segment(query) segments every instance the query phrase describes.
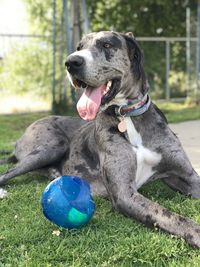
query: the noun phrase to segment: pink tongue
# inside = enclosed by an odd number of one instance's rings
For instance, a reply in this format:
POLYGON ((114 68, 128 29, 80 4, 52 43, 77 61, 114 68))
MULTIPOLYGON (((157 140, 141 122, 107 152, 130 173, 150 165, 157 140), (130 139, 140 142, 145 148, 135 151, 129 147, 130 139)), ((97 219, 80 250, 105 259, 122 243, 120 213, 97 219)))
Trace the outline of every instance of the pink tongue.
POLYGON ((95 119, 97 113, 99 109, 101 102, 101 100, 104 90, 106 90, 106 85, 102 85, 98 87, 93 89, 86 89, 83 94, 79 100, 77 104, 77 109, 79 114, 82 119, 87 120, 91 120, 95 119))

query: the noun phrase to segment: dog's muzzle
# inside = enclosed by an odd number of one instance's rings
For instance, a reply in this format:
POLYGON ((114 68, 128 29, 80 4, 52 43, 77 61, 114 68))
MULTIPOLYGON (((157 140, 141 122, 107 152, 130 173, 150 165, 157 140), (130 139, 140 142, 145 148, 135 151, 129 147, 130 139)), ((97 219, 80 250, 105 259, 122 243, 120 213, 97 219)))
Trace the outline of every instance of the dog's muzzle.
POLYGON ((113 99, 118 92, 120 87, 121 81, 120 77, 113 77, 110 79, 106 78, 100 84, 98 79, 95 84, 91 84, 90 81, 88 82, 89 79, 86 79, 85 71, 86 69, 86 63, 87 57, 91 62, 91 55, 87 52, 83 52, 86 53, 86 60, 83 56, 76 54, 72 54, 67 57, 65 64, 71 84, 73 85, 75 89, 84 89, 83 93, 77 104, 77 109, 79 114, 82 119, 87 120, 94 120, 99 109, 100 105, 104 105, 113 99))

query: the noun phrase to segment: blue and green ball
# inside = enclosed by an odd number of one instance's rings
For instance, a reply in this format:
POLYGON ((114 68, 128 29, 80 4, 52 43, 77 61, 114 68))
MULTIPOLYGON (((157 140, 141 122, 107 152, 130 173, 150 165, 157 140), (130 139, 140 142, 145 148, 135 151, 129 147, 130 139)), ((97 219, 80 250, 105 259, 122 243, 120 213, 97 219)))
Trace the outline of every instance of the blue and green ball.
POLYGON ((42 195, 42 207, 45 217, 57 225, 69 229, 80 228, 89 222, 93 215, 95 210, 95 204, 91 195, 90 187, 88 183, 83 179, 79 177, 73 176, 61 176, 53 181, 47 186, 42 195))

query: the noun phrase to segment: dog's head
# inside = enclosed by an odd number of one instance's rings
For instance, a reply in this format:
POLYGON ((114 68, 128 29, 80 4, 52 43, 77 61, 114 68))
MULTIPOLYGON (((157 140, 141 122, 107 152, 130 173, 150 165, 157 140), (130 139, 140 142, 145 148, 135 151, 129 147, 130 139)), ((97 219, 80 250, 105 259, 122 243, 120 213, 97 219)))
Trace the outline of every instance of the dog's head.
POLYGON ((114 32, 102 31, 104 32, 92 33, 85 36, 78 45, 77 51, 69 55, 65 63, 69 79, 73 86, 78 89, 84 89, 84 92, 82 96, 79 100, 77 106, 78 111, 81 117, 86 120, 91 120, 95 118, 100 106, 115 104, 123 101, 124 105, 127 98, 134 98, 145 94, 147 89, 142 63, 142 53, 132 34, 125 34, 114 32))

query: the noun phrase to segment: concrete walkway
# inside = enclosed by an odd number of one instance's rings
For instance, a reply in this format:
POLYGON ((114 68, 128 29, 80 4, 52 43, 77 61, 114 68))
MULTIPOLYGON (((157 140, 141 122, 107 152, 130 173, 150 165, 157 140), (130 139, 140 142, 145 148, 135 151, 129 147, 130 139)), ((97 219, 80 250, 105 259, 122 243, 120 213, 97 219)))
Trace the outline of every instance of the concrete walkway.
POLYGON ((170 127, 173 131, 179 138, 194 168, 200 176, 200 120, 194 120, 196 121, 191 121, 174 124, 170 124, 170 127))

